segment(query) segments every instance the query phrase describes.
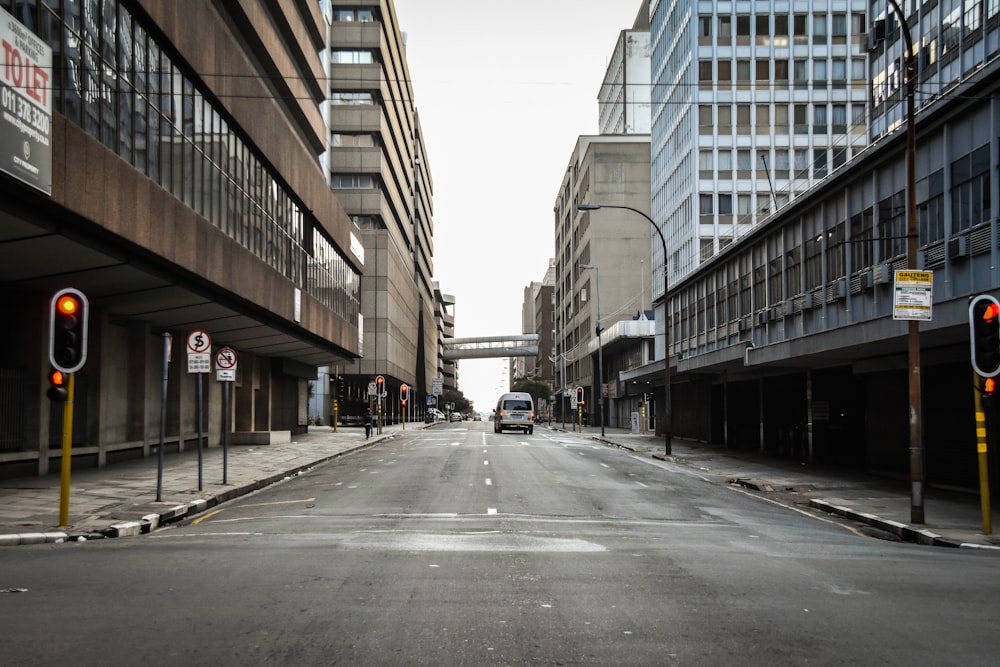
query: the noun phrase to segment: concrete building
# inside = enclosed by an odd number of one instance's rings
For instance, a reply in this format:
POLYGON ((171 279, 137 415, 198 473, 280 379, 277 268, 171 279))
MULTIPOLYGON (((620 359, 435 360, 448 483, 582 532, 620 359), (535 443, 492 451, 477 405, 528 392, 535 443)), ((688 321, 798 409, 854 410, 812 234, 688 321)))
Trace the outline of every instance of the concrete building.
MULTIPOLYGON (((909 395, 908 322, 897 320, 895 271, 907 268, 906 133, 900 123, 901 91, 885 73, 903 72, 900 24, 887 16, 885 3, 871 3, 877 34, 873 37, 872 84, 874 143, 670 288, 668 309, 672 335, 669 359, 676 385, 685 389, 673 392, 674 432, 680 435, 814 461, 832 462, 902 479, 914 474, 910 432, 913 404, 909 395)), ((918 269, 932 272, 932 318, 918 323, 919 365, 920 483, 974 491, 978 487, 975 384, 970 363, 968 306, 971 295, 1000 293, 1000 221, 998 217, 1000 194, 1000 107, 1000 10, 988 4, 947 2, 922 4, 908 20, 914 43, 932 52, 918 54, 917 81, 938 81, 932 89, 948 93, 919 98, 916 116, 916 217, 918 269)), ((987 413, 989 476, 1000 474, 996 444, 996 407, 987 413)), ((619 374, 622 382, 656 382, 662 375, 662 365, 619 374)))
POLYGON ((604 383, 599 380, 596 359, 587 349, 599 325, 607 331, 613 323, 647 309, 649 291, 644 288, 643 278, 648 277, 651 227, 645 218, 628 211, 609 209, 598 212, 581 213, 576 208, 580 202, 589 202, 640 207, 649 200, 649 145, 647 136, 635 135, 580 136, 563 178, 554 207, 556 257, 555 262, 555 355, 558 365, 566 370, 560 382, 562 390, 582 385, 586 390, 588 417, 597 423, 600 385, 606 384, 613 367, 605 367, 604 383), (597 268, 583 269, 581 264, 597 268), (604 308, 598 313, 598 303, 604 308))
POLYGON ((649 134, 651 127, 650 45, 648 0, 643 1, 632 29, 621 31, 613 50, 598 97, 599 125, 599 134, 649 134))
MULTIPOLYGON (((868 0, 834 0, 819 2, 692 3, 687 0, 651 0, 653 115, 651 138, 653 218, 662 228, 667 241, 669 283, 678 281, 837 168, 867 145, 866 105, 868 94, 867 48, 868 44, 868 0)), ((663 266, 662 248, 654 244, 654 265, 663 266)), ((662 279, 653 282, 657 300, 663 292, 662 279)))
MULTIPOLYGON (((362 3, 333 0, 329 48, 330 88, 325 117, 328 127, 329 147, 325 158, 331 187, 350 216, 363 245, 366 263, 361 283, 362 357, 344 366, 345 388, 342 409, 345 414, 361 414, 367 401, 367 386, 377 375, 384 377, 389 397, 397 396, 401 383, 411 386, 410 410, 421 410, 438 370, 438 351, 435 291, 433 280, 433 185, 406 60, 404 36, 398 24, 392 0, 362 3)), ((389 399, 383 407, 390 422, 398 419, 399 401, 389 399)))
POLYGON ((326 144, 322 108, 325 78, 319 55, 324 45, 325 23, 317 1, 291 0, 278 8, 270 3, 175 3, 169 2, 27 3, 2 1, 4 40, 26 50, 20 62, 39 65, 30 78, 3 75, 4 96, 23 100, 33 111, 29 125, 2 120, 0 177, 0 271, 5 287, 0 297, 11 322, 0 342, 0 475, 44 474, 59 468, 63 406, 46 399, 50 297, 61 287, 79 288, 90 301, 87 361, 74 377, 73 465, 105 465, 121 459, 146 456, 161 444, 172 450, 197 444, 196 375, 187 373, 188 336, 201 330, 213 338, 210 356, 223 345, 234 349, 238 362, 225 424, 221 383, 210 373, 205 389, 203 428, 208 446, 218 445, 222 431, 234 433, 233 442, 269 442, 306 428, 308 381, 316 378, 316 367, 360 356, 360 279, 366 260, 361 235, 329 188, 318 159, 326 144))
MULTIPOLYGON (((528 334, 538 333, 538 324, 536 320, 536 303, 542 283, 533 280, 529 285, 524 288, 522 303, 521 324, 521 333, 528 334)), ((535 378, 537 357, 511 357, 511 364, 514 379, 529 378, 535 378)))

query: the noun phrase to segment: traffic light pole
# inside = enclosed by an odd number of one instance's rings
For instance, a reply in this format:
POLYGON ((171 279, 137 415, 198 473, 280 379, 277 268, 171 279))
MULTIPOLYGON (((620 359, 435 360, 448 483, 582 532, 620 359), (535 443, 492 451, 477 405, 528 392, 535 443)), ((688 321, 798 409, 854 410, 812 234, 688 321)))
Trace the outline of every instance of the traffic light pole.
POLYGON ((980 389, 981 379, 978 373, 973 372, 977 450, 982 522, 984 535, 992 535, 990 495, 987 438, 986 423, 982 397, 980 389))
POLYGON ((63 406, 63 427, 61 447, 61 472, 60 495, 59 526, 69 526, 69 503, 72 455, 73 409, 75 381, 75 373, 68 373, 67 397, 63 406))

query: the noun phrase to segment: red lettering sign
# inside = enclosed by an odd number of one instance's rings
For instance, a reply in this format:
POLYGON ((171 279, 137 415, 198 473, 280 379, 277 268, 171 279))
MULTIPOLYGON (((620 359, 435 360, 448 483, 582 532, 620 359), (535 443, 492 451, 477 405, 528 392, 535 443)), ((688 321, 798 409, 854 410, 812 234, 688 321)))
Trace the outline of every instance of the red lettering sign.
POLYGON ((49 77, 48 73, 32 61, 13 45, 3 39, 2 45, 4 54, 4 61, 3 74, 4 78, 18 88, 22 89, 24 93, 43 107, 47 109, 48 101, 48 90, 47 86, 49 77))

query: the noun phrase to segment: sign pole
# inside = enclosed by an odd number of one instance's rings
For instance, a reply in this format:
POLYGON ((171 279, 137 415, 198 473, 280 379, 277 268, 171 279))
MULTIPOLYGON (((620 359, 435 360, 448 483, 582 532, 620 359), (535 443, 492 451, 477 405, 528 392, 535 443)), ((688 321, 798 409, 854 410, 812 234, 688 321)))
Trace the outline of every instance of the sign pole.
POLYGON ((973 371, 975 412, 978 466, 980 487, 981 511, 983 530, 984 535, 992 534, 988 456, 986 422, 982 401, 982 397, 979 389, 980 379, 979 374, 973 371))
POLYGON ((203 386, 202 375, 200 372, 197 376, 197 416, 198 458, 198 491, 203 490, 203 393, 203 386))
POLYGON ((165 332, 162 334, 163 340, 163 366, 162 389, 161 407, 160 416, 160 433, 158 449, 158 462, 157 479, 156 502, 162 501, 162 488, 164 459, 165 437, 166 408, 168 385, 169 366, 171 342, 172 338, 171 334, 165 332))
POLYGON ((229 427, 229 382, 223 382, 223 427, 222 432, 223 454, 223 485, 227 484, 229 427))

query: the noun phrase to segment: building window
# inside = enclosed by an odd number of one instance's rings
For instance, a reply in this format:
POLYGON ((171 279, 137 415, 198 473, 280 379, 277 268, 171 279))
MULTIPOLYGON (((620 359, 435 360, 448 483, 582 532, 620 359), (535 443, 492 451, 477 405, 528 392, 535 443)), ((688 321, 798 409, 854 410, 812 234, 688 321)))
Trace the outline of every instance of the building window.
POLYGON ((719 134, 729 134, 732 130, 732 110, 730 105, 719 105, 717 110, 718 116, 718 120, 716 129, 719 134))
POLYGON ((737 82, 744 90, 748 86, 751 79, 751 75, 750 60, 737 60, 737 67, 736 74, 737 82))
POLYGON ((827 174, 828 163, 827 156, 827 148, 814 148, 813 170, 814 176, 817 179, 824 178, 827 174))
POLYGON ((809 34, 807 26, 808 16, 807 14, 796 14, 793 18, 793 26, 794 44, 808 44, 809 34))
POLYGON ((372 52, 368 50, 331 50, 331 63, 336 64, 370 64, 375 60, 372 52))
POLYGON ((793 108, 794 120, 794 134, 809 134, 808 115, 808 104, 795 104, 793 108))
POLYGON ((774 61, 774 82, 777 84, 783 84, 783 87, 787 86, 789 79, 789 71, 788 60, 784 59, 778 59, 774 61))
POLYGON ((834 14, 832 18, 832 42, 835 44, 846 44, 847 28, 847 15, 841 13, 839 14, 834 14))
POLYGON ((375 188, 375 182, 372 176, 368 174, 333 174, 331 177, 331 188, 336 189, 371 189, 375 188))
POLYGON ((745 135, 750 133, 751 127, 751 123, 750 104, 738 104, 736 108, 737 112, 737 117, 736 128, 737 134, 745 135))
POLYGON ((739 178, 749 178, 752 167, 751 151, 748 149, 737 149, 737 169, 739 178))
POLYGON ((711 105, 699 105, 698 110, 699 114, 699 118, 698 122, 699 126, 699 134, 704 135, 709 135, 714 134, 714 124, 712 111, 713 109, 711 105))
POLYGON ((719 60, 717 63, 717 67, 718 73, 717 80, 720 85, 724 84, 725 88, 731 85, 732 72, 731 74, 732 66, 732 62, 729 60, 719 60))
POLYGON ((758 14, 755 21, 756 27, 756 44, 762 46, 770 45, 771 37, 770 20, 770 16, 766 14, 758 14))
POLYGON ((756 112, 755 125, 757 134, 770 134, 770 107, 766 104, 758 104, 756 107, 756 112))
POLYGON ((880 201, 877 210, 878 218, 877 223, 879 243, 879 253, 880 261, 886 262, 905 255, 906 249, 905 191, 900 191, 880 201))
POLYGON ((699 166, 700 176, 703 178, 710 178, 714 175, 713 170, 713 151, 709 149, 699 151, 699 166))
POLYGON ((372 10, 366 9, 355 8, 353 9, 335 9, 333 13, 333 21, 338 22, 372 22, 374 19, 372 10))
POLYGON ((730 178, 732 169, 732 153, 730 149, 719 149, 717 163, 718 161, 718 170, 720 178, 730 178))
POLYGON ((330 135, 331 137, 331 147, 374 147, 375 143, 373 135, 367 133, 361 134, 339 133, 334 133, 330 135))
POLYGON ((762 82, 765 85, 769 85, 771 76, 770 75, 770 61, 767 59, 757 59, 755 62, 755 78, 759 86, 762 82))
POLYGON ((929 244, 944 238, 944 169, 939 169, 917 183, 918 213, 920 240, 921 244, 929 244))
POLYGON ((710 15, 700 15, 698 19, 699 37, 711 39, 712 35, 712 25, 713 17, 710 15))
POLYGON ((808 180, 810 177, 810 172, 808 156, 808 149, 802 148, 794 150, 794 175, 795 179, 803 179, 808 180))
POLYGON ((789 149, 779 149, 774 150, 775 159, 774 170, 775 177, 781 179, 788 179, 790 174, 789 149))
POLYGON ((777 104, 774 106, 773 119, 773 130, 775 134, 787 135, 789 133, 788 108, 786 104, 777 104))
POLYGON ((827 17, 824 15, 813 15, 813 44, 818 45, 827 44, 827 17))
POLYGON ((374 103, 374 99, 371 92, 336 91, 331 94, 330 103, 334 105, 370 105, 374 103))
POLYGON ((794 61, 793 65, 794 87, 798 89, 807 89, 809 85, 808 61, 803 59, 798 59, 794 61))
POLYGON ((847 130, 847 106, 844 104, 832 104, 832 133, 836 135, 841 134, 846 134, 847 130))
POLYGON ((825 88, 828 82, 827 71, 827 60, 822 59, 814 61, 813 74, 813 84, 815 88, 825 88))
POLYGON ((990 210, 990 190, 989 145, 985 145, 951 163, 952 195, 952 217, 953 231, 961 231, 980 224, 989 218, 990 210))
POLYGON ((720 193, 718 196, 718 209, 719 215, 732 215, 733 211, 732 194, 726 194, 720 193))
POLYGON ((732 29, 732 20, 731 16, 725 15, 718 16, 718 41, 719 45, 731 45, 732 29))
POLYGON ((712 216, 714 212, 713 203, 713 194, 699 194, 699 215, 704 216, 712 216))

